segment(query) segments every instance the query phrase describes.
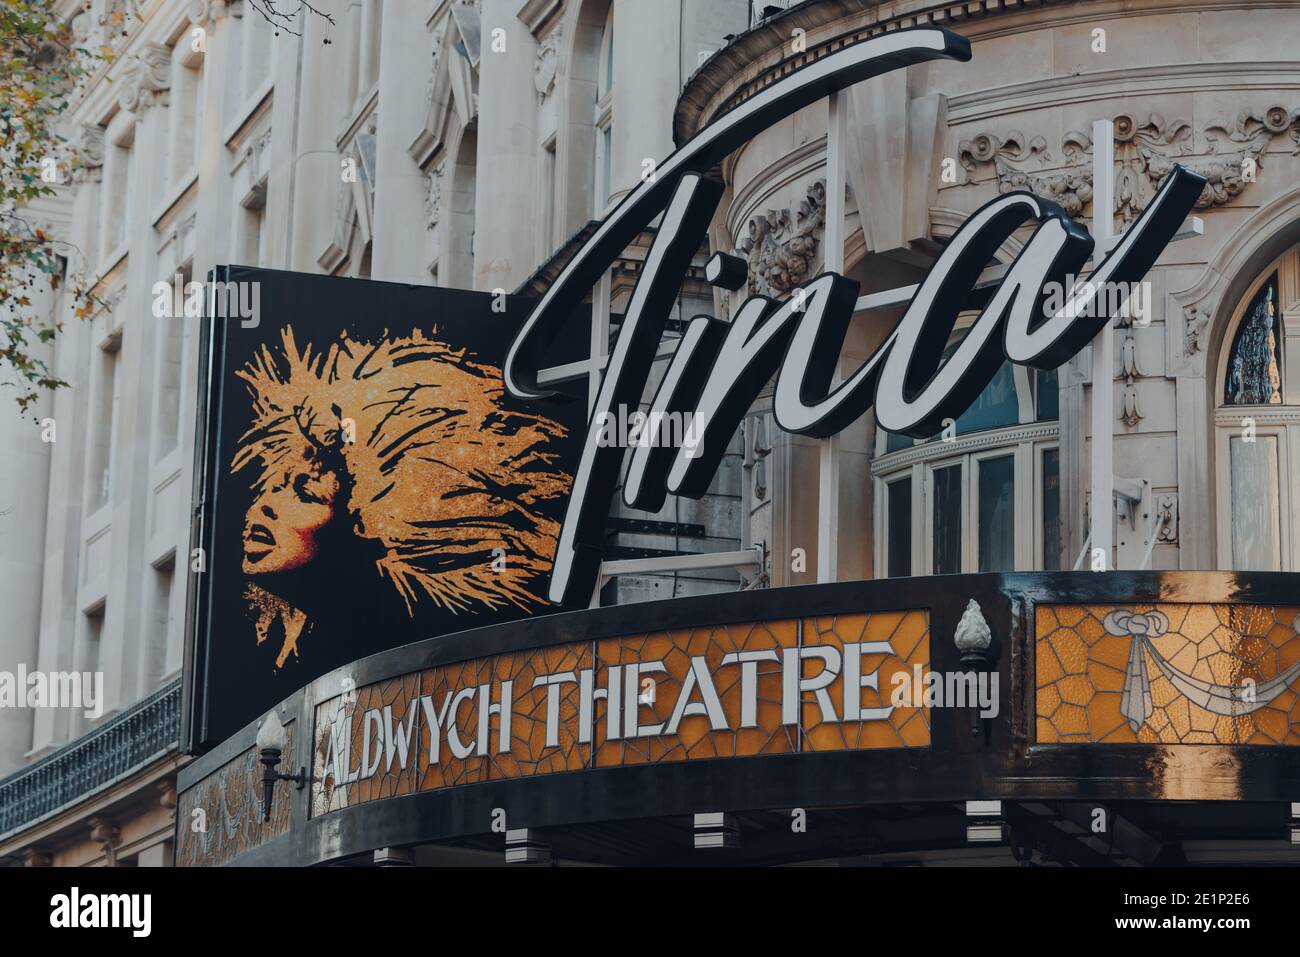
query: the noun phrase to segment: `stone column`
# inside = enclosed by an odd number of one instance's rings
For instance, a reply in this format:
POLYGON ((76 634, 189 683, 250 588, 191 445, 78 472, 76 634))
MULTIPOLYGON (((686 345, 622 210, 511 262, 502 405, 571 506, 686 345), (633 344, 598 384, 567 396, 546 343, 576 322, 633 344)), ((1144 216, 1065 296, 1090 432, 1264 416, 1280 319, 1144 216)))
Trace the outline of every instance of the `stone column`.
POLYGON ((425 178, 406 149, 423 127, 430 108, 425 93, 431 89, 428 83, 430 37, 425 25, 426 10, 421 4, 387 4, 384 9, 379 77, 379 89, 372 278, 427 285, 429 281, 426 247, 425 178))
POLYGON ((343 186, 341 160, 336 144, 345 111, 340 105, 350 91, 345 92, 346 54, 343 43, 323 44, 326 32, 319 17, 307 16, 303 25, 302 54, 299 76, 299 95, 290 221, 288 269, 306 272, 320 272, 318 258, 327 248, 334 229, 343 186))
POLYGON ((131 199, 126 208, 125 233, 130 250, 125 283, 126 295, 114 308, 110 327, 121 330, 122 342, 117 374, 124 386, 113 423, 113 473, 110 477, 112 562, 108 570, 107 602, 100 642, 100 660, 104 675, 104 715, 128 707, 149 690, 141 686, 143 636, 148 630, 148 610, 142 607, 142 582, 147 570, 145 547, 148 539, 147 504, 151 486, 151 453, 155 396, 152 384, 159 336, 158 323, 182 320, 152 315, 152 286, 158 279, 157 235, 153 227, 153 185, 168 179, 164 165, 171 58, 169 48, 149 43, 141 53, 142 63, 120 83, 119 106, 134 115, 136 125, 131 153, 131 199))
MULTIPOLYGON (((90 417, 89 403, 75 385, 85 386, 89 349, 89 328, 75 313, 75 301, 71 295, 63 296, 63 331, 55 341, 53 368, 57 377, 74 385, 57 391, 51 400, 55 439, 52 444, 44 541, 39 632, 38 668, 48 671, 74 668, 74 643, 79 612, 77 598, 87 423, 90 417)), ((78 138, 83 167, 73 175, 72 220, 69 230, 70 273, 84 275, 95 267, 84 258, 94 248, 95 212, 99 207, 103 156, 103 130, 96 126, 84 126, 78 138)), ((43 708, 34 713, 31 740, 33 758, 62 745, 68 733, 68 710, 43 708)))
MULTIPOLYGON (((0 669, 16 673, 19 664, 29 671, 37 670, 46 538, 47 499, 53 443, 58 434, 52 417, 53 397, 46 391, 22 413, 16 403, 17 388, 0 388, 0 447, 6 451, 0 458, 0 606, 4 615, 4 627, 0 631, 0 669)), ((21 767, 32 740, 34 710, 21 705, 26 688, 19 687, 17 706, 0 708, 0 777, 21 767)), ((0 307, 1 312, 54 320, 59 298, 43 279, 29 292, 30 307, 0 307)), ((48 363, 54 362, 54 349, 31 338, 32 354, 48 363)))
MULTIPOLYGON (((305 40, 282 31, 278 36, 271 35, 269 43, 275 45, 274 95, 271 118, 271 137, 266 161, 267 179, 266 205, 263 211, 266 233, 265 247, 260 253, 263 265, 269 268, 290 269, 290 245, 292 205, 296 182, 298 146, 295 129, 300 97, 299 80, 305 40)), ((258 30, 268 29, 265 23, 256 25, 258 30)), ((224 146, 216 142, 217 147, 224 151, 224 146)))
POLYGON ((511 292, 534 268, 539 157, 537 96, 534 84, 536 44, 528 28, 514 15, 519 5, 515 0, 483 0, 481 51, 479 73, 479 104, 478 157, 476 178, 474 288, 482 290, 503 289, 511 292))
MULTIPOLYGON (((196 201, 193 276, 196 281, 206 282, 209 269, 225 259, 230 247, 231 205, 230 158, 223 142, 223 121, 228 84, 223 81, 228 71, 237 68, 239 52, 234 43, 238 36, 237 25, 231 22, 224 0, 212 0, 205 7, 201 5, 192 13, 193 26, 205 29, 203 116, 197 165, 200 188, 196 201)), ((196 326, 187 326, 187 356, 197 349, 196 326)), ((183 423, 183 437, 192 449, 193 421, 183 423)), ((191 374, 186 389, 197 379, 191 374)))
POLYGON ((612 202, 616 202, 640 181, 645 159, 658 164, 673 151, 672 120, 680 87, 678 76, 680 29, 680 10, 677 4, 654 4, 630 0, 615 0, 613 29, 615 50, 613 103, 614 149, 611 171, 612 202))

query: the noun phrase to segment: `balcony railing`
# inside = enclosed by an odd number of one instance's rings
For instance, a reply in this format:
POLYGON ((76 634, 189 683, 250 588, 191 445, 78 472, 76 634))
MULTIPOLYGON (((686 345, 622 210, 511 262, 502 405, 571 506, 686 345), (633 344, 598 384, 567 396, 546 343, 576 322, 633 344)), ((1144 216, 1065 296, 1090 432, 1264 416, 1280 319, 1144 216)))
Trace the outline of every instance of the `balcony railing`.
POLYGON ((179 680, 156 692, 97 728, 64 746, 32 765, 0 781, 0 838, 80 800, 176 746, 179 738, 181 689, 179 680))

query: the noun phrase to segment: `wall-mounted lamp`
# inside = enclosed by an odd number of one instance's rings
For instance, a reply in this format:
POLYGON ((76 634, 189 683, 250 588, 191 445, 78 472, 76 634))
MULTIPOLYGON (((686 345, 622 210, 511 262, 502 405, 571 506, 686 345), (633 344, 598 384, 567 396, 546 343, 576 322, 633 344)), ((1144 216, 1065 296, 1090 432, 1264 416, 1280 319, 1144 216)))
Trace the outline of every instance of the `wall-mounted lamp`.
POLYGON ((307 784, 307 773, 305 767, 301 767, 296 775, 276 770, 287 745, 287 734, 276 710, 272 709, 258 730, 256 741, 260 761, 264 767, 262 778, 263 790, 263 821, 270 821, 274 796, 274 786, 279 780, 292 781, 299 791, 307 784))
MULTIPOLYGON (((988 670, 996 661, 997 655, 991 630, 975 599, 970 599, 959 621, 954 636, 954 643, 960 655, 961 662, 977 680, 979 672, 988 670)), ((977 694, 975 705, 970 708, 972 736, 979 736, 981 729, 980 708, 977 694)), ((975 692, 975 686, 972 682, 971 691, 975 692)))

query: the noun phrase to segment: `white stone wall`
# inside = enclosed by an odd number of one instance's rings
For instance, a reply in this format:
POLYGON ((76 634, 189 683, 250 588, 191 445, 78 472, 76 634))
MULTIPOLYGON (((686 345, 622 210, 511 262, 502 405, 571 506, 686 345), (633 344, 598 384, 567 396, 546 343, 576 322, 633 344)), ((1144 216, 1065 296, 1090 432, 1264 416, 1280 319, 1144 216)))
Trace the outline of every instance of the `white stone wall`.
MULTIPOLYGON (((65 329, 52 350, 53 367, 72 386, 44 399, 34 413, 57 424, 54 443, 0 400, 0 541, 0 600, 7 622, 0 634, 0 670, 103 668, 107 719, 180 675, 187 584, 200 321, 153 315, 153 285, 178 273, 201 281, 216 264, 233 263, 419 283, 513 290, 602 208, 594 205, 594 110, 608 0, 317 0, 336 24, 307 16, 300 37, 274 31, 246 0, 148 0, 137 5, 143 19, 114 19, 121 0, 95 0, 78 16, 81 0, 66 0, 66 12, 87 44, 113 46, 116 56, 93 76, 66 116, 67 135, 86 144, 86 168, 42 217, 75 251, 70 268, 88 277, 107 307, 78 320, 61 292, 36 305, 64 313, 65 329), (357 184, 341 175, 351 162, 357 184)), ((614 0, 611 192, 614 201, 639 180, 643 159, 661 159, 672 150, 671 123, 678 90, 706 54, 749 23, 747 0, 614 0)), ((67 743, 95 725, 75 711, 0 711, 0 776, 67 743)), ((39 839, 70 863, 104 858, 75 813, 56 839, 47 827, 39 839)), ((681 521, 698 521, 711 507, 687 503, 681 521)), ((132 814, 158 811, 154 796, 132 814)))

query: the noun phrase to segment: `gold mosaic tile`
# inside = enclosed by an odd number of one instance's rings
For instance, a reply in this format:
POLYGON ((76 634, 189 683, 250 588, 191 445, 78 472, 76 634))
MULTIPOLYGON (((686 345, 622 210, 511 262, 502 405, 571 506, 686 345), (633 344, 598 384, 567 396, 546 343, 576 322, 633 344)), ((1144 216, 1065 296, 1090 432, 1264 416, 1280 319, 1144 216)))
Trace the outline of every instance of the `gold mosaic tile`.
MULTIPOLYGON (((288 831, 294 790, 290 782, 280 781, 275 786, 271 821, 263 821, 262 769, 256 748, 250 748, 179 795, 176 810, 177 824, 175 866, 220 866, 288 831)), ((293 773, 297 771, 295 752, 296 721, 286 725, 286 744, 278 770, 293 773)))
POLYGON ((812 751, 927 747, 930 743, 930 718, 926 707, 891 704, 895 674, 926 674, 929 666, 929 617, 926 611, 904 611, 720 625, 582 642, 462 662, 364 687, 319 704, 316 711, 312 809, 315 815, 359 803, 445 787, 573 770, 812 751), (862 686, 857 704, 862 718, 852 719, 844 671, 847 644, 883 643, 858 655, 861 676, 875 675, 875 687, 862 686), (835 677, 822 688, 805 689, 786 701, 786 653, 815 646, 826 656, 792 660, 792 676, 816 685, 828 661, 835 664, 835 677), (501 714, 490 711, 481 724, 480 708, 500 704, 508 681, 512 703, 508 747, 500 749, 501 714), (618 734, 609 734, 609 700, 619 697, 618 734), (608 696, 588 694, 586 713, 580 677, 586 672, 592 688, 608 696), (539 676, 562 676, 556 684, 534 685, 539 676), (733 656, 758 656, 747 666, 733 656))
POLYGON ((1040 605, 1035 611, 1036 734, 1038 743, 1300 744, 1300 607, 1212 604, 1137 604, 1129 606, 1040 605))

